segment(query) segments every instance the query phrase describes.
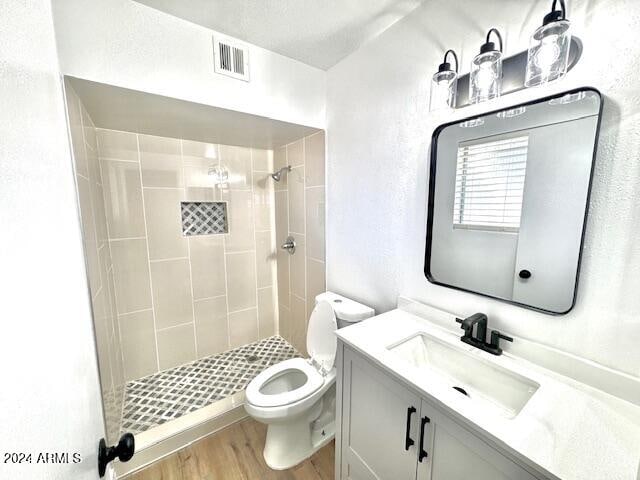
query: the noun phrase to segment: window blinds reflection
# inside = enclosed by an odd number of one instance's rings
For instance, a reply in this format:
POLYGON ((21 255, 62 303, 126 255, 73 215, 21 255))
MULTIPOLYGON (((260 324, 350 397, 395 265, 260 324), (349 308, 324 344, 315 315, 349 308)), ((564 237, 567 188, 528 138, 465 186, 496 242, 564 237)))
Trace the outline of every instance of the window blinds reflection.
POLYGON ((453 212, 453 228, 517 232, 520 225, 528 146, 528 136, 520 136, 505 139, 459 144, 457 158, 455 192, 453 212))

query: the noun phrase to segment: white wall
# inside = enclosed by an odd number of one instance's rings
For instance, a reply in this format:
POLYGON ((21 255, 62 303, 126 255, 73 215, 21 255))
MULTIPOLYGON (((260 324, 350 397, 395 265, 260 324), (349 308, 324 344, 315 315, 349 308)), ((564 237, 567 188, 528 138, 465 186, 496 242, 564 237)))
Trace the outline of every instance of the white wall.
POLYGON ((0 57, 2 65, 0 69, 0 139, 0 311, 2 326, 0 353, 0 423, 1 427, 0 452, 31 452, 33 463, 15 465, 0 463, 0 479, 97 479, 97 442, 104 432, 87 281, 85 271, 71 159, 55 45, 50 1, 33 0, 29 2, 0 2, 0 57), (38 452, 79 452, 84 460, 79 464, 35 464, 38 452))
POLYGON ((328 288, 368 303, 380 311, 392 309, 400 293, 462 315, 482 311, 488 314, 492 326, 578 355, 640 377, 640 244, 638 240, 640 229, 640 164, 637 159, 640 142, 640 99, 637 83, 640 55, 636 43, 640 20, 640 3, 630 0, 585 0, 573 2, 569 12, 575 32, 584 42, 584 55, 573 71, 558 85, 508 95, 489 106, 469 107, 452 114, 428 114, 429 81, 447 47, 459 52, 464 72, 476 53, 488 28, 496 26, 505 34, 507 55, 526 48, 529 34, 539 25, 551 2, 515 2, 507 0, 472 2, 461 0, 430 0, 328 72, 327 260, 328 264, 328 288), (552 316, 533 312, 492 300, 430 284, 423 275, 429 143, 436 125, 488 109, 495 109, 586 84, 596 87, 606 96, 576 308, 565 316, 552 316))
POLYGON ((319 128, 325 126, 325 72, 321 70, 255 46, 250 46, 250 82, 239 81, 214 73, 212 36, 214 32, 130 0, 58 0, 53 2, 55 26, 62 72, 67 75, 128 88, 319 128))

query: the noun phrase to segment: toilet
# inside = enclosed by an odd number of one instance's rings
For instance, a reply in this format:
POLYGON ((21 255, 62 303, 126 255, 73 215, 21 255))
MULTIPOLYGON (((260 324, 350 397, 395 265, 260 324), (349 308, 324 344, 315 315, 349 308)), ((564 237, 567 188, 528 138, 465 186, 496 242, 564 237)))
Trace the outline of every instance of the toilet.
POLYGON ((334 365, 337 347, 335 330, 373 316, 374 309, 331 292, 326 292, 316 296, 316 304, 308 321, 306 344, 310 359, 296 358, 283 361, 268 368, 253 379, 247 386, 245 408, 248 414, 258 421, 267 425, 267 435, 264 450, 264 458, 268 466, 275 470, 283 470, 294 466, 307 458, 333 438, 335 433, 335 389, 336 369, 334 365))

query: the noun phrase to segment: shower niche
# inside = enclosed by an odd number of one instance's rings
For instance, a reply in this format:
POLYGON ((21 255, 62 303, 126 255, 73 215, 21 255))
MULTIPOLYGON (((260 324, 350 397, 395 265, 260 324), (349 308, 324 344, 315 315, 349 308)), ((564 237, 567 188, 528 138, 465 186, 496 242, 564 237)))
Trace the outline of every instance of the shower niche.
POLYGON ((135 434, 137 455, 128 463, 116 464, 118 475, 125 475, 179 447, 246 416, 244 409, 244 388, 259 372, 282 360, 305 354, 306 320, 316 294, 324 290, 324 132, 314 128, 68 77, 64 82, 90 294, 108 443, 113 445, 124 431, 135 434), (292 258, 278 247, 293 232, 302 247, 292 258), (273 175, 284 168, 288 171, 278 182, 273 175))

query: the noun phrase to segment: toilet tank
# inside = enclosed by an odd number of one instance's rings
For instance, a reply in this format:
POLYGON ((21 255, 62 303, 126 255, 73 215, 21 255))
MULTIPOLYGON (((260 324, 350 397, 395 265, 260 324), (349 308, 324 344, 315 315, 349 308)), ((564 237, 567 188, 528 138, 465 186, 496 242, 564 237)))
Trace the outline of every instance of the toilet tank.
POLYGON ((365 305, 332 292, 325 292, 316 296, 316 304, 322 300, 329 302, 333 308, 337 321, 337 325, 339 329, 361 321, 375 315, 374 309, 365 305))

